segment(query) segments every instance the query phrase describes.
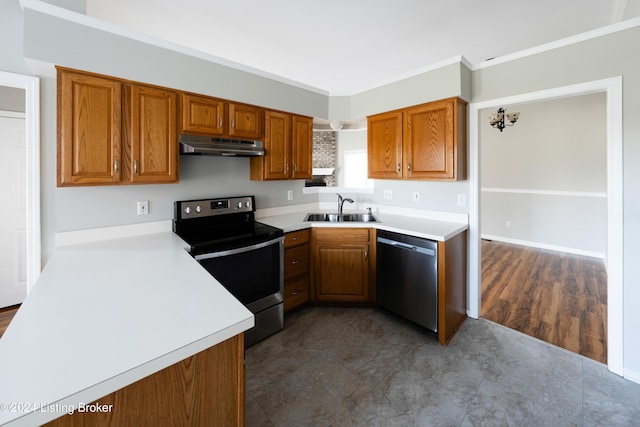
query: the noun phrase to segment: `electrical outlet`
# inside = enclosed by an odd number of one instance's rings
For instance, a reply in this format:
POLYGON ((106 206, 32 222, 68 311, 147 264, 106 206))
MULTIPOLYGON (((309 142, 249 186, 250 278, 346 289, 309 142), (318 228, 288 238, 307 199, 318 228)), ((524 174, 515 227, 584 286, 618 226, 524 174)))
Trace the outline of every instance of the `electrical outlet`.
POLYGON ((464 194, 458 194, 457 197, 457 205, 461 207, 467 206, 466 205, 466 195, 464 194))
POLYGON ((392 200, 392 190, 384 190, 384 194, 383 192, 384 198, 386 200, 392 200))
POLYGON ((293 198, 293 192, 292 190, 288 190, 287 193, 287 200, 293 200, 294 196, 293 198))
POLYGON ((414 191, 413 194, 413 202, 419 202, 420 200, 420 192, 416 191, 414 191))
POLYGON ((506 223, 506 228, 510 229, 511 227, 512 229, 512 222, 509 220, 507 220, 506 223))
POLYGON ((147 215, 149 212, 148 201, 138 201, 137 204, 137 214, 140 215, 147 215))

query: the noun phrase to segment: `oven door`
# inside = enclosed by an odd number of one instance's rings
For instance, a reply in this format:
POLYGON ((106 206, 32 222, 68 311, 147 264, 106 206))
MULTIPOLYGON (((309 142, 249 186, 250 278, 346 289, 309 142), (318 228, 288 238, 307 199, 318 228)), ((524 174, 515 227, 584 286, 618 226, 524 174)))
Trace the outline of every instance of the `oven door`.
POLYGON ((205 254, 197 255, 193 257, 232 294, 251 311, 256 314, 283 301, 284 263, 284 237, 275 239, 245 247, 205 254))

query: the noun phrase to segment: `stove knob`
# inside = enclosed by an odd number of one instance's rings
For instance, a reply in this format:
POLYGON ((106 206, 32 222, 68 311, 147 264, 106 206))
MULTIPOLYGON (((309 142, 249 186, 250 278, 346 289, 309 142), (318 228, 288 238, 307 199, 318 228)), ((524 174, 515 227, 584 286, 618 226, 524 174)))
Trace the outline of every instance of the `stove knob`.
POLYGON ((251 204, 250 201, 247 201, 245 204, 246 207, 249 208, 250 208, 251 204))
POLYGON ((201 211, 201 206, 199 205, 198 204, 195 208, 196 213, 200 213, 201 211))
POLYGON ((188 205, 187 207, 185 207, 184 211, 186 214, 190 214, 191 213, 191 209, 188 205))
POLYGON ((242 202, 238 202, 237 204, 237 208, 239 209, 242 208, 243 205, 242 202))

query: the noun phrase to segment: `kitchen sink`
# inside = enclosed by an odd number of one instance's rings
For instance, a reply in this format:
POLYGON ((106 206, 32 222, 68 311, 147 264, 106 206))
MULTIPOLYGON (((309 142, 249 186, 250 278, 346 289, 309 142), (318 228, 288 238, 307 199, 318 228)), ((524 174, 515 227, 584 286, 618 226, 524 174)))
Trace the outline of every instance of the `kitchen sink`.
POLYGON ((305 221, 312 222, 377 222, 377 219, 372 214, 362 213, 348 213, 344 214, 328 213, 311 213, 306 216, 305 221))

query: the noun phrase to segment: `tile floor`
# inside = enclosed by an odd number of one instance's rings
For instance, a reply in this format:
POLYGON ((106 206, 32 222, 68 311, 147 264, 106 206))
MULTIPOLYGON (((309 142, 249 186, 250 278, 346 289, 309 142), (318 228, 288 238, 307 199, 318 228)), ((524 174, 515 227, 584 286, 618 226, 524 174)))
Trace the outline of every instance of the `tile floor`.
POLYGON ((485 320, 468 319, 446 348, 438 344, 435 335, 381 309, 356 308, 307 307, 286 316, 284 330, 246 350, 246 426, 600 426, 640 426, 640 385, 621 378, 609 372, 604 365, 485 320))

